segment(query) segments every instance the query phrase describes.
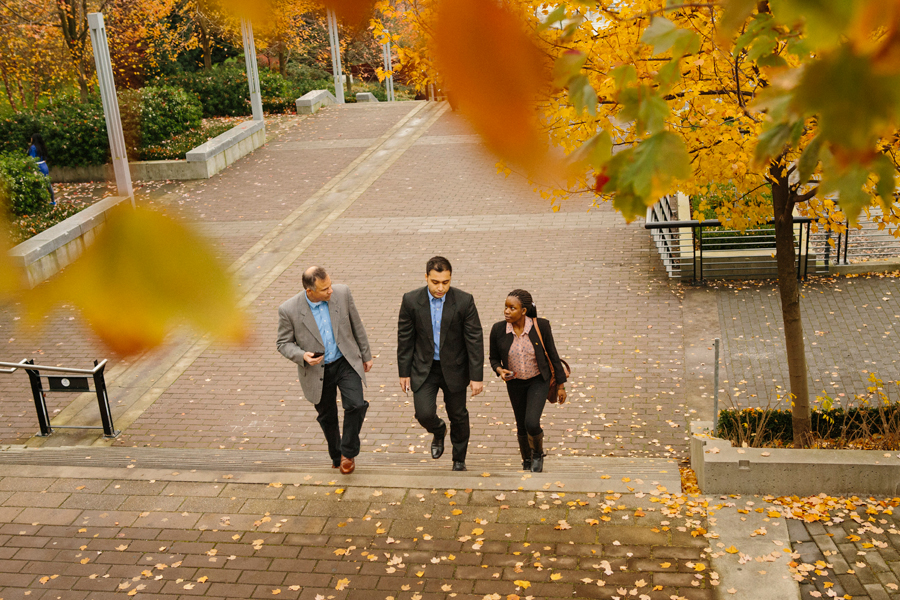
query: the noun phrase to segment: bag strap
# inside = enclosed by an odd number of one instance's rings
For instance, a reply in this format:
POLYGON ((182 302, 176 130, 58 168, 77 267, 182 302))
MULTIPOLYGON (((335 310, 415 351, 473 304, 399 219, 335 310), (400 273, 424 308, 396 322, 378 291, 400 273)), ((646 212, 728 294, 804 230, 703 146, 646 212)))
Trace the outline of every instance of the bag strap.
POLYGON ((551 372, 551 378, 555 378, 555 371, 551 360, 548 353, 542 337, 538 322, 536 317, 532 319, 532 320, 537 333, 551 372))

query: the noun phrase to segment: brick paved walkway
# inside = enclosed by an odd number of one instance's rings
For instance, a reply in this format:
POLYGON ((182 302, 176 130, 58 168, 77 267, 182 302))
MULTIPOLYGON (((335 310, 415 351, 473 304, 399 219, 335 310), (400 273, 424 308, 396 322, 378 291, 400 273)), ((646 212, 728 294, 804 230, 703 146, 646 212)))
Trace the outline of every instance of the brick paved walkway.
MULTIPOLYGON (((543 314, 552 320, 560 347, 575 371, 567 407, 549 407, 544 418, 550 449, 557 454, 681 456, 685 449, 679 297, 660 273, 647 237, 639 225, 627 225, 606 206, 587 212, 589 200, 569 201, 558 214, 520 179, 497 176, 494 163, 460 120, 443 105, 402 104, 332 108, 304 120, 272 142, 209 181, 196 184, 153 204, 200 226, 211 237, 225 259, 234 261, 248 291, 248 310, 256 335, 249 346, 237 349, 215 344, 202 347, 175 336, 167 347, 130 365, 111 357, 111 391, 124 432, 116 444, 179 447, 322 450, 313 409, 302 398, 290 364, 273 349, 277 305, 298 291, 301 271, 310 264, 323 264, 337 281, 351 285, 377 356, 367 392, 370 403, 362 451, 425 452, 429 441, 414 420, 409 400, 396 392, 395 342, 397 305, 402 292, 421 285, 423 264, 432 254, 446 254, 455 266, 454 284, 476 295, 485 329, 501 318, 504 294, 517 286, 532 290, 543 314)), ((70 310, 50 316, 44 333, 18 330, 7 350, 11 359, 36 355, 50 364, 84 364, 105 354, 70 310)), ((472 453, 516 453, 506 392, 487 372, 487 393, 469 404, 472 417, 472 453)), ((0 382, 5 399, 0 420, 0 442, 23 443, 34 433, 34 423, 25 378, 8 377, 0 382)), ((88 402, 80 413, 53 403, 60 422, 77 423, 96 419, 88 402)), ((41 444, 90 443, 94 439, 63 432, 41 444)), ((0 327, 12 327, 15 310, 0 318, 0 327)))
MULTIPOLYGON (((899 389, 889 383, 900 380, 900 338, 895 328, 900 319, 900 278, 889 276, 862 276, 815 279, 803 285, 801 308, 806 339, 811 393, 826 393, 838 402, 865 393, 871 373, 888 383, 886 390, 897 400, 899 389)), ((760 284, 721 286, 718 291, 719 317, 723 338, 727 385, 723 386, 727 396, 741 407, 774 405, 788 378, 778 291, 772 284, 760 284)))

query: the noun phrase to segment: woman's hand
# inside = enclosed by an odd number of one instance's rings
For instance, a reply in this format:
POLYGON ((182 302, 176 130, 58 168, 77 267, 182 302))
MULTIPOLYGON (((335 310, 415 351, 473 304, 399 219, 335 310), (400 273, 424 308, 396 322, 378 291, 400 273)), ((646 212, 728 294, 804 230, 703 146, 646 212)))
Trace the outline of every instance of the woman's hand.
POLYGON ((558 388, 557 396, 559 405, 560 404, 564 404, 567 398, 567 394, 565 388, 561 384, 558 388))
POLYGON ((498 367, 496 371, 497 373, 504 381, 508 381, 514 377, 515 373, 512 371, 501 368, 503 367, 498 367))

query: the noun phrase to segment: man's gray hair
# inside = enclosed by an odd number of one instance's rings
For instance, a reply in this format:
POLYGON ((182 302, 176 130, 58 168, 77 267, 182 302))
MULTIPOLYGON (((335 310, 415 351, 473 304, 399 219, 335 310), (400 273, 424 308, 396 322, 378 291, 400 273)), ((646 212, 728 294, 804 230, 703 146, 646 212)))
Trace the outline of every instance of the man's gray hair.
POLYGON ((321 267, 312 267, 304 272, 302 276, 302 285, 305 290, 316 290, 316 281, 326 279, 328 275, 325 269, 321 267))

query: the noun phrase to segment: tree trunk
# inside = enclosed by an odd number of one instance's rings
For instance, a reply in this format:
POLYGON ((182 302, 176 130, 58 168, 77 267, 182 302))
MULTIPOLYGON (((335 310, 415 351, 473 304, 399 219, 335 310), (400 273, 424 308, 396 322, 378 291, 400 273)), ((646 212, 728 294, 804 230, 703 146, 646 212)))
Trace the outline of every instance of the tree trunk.
POLYGON ((286 77, 286 65, 287 61, 285 49, 285 42, 281 41, 283 42, 279 42, 277 52, 277 57, 279 64, 279 72, 282 77, 286 77))
POLYGON ((208 27, 201 16, 197 21, 197 25, 199 32, 200 43, 203 51, 204 70, 209 71, 212 67, 212 47, 208 27))
POLYGON ((87 12, 87 5, 86 0, 81 0, 80 11, 76 0, 56 0, 58 16, 65 43, 75 70, 82 102, 87 102, 89 98, 88 80, 84 60, 88 27, 86 18, 87 12))
POLYGON ((775 228, 777 269, 789 374, 789 386, 792 403, 793 444, 795 448, 808 448, 812 442, 808 382, 808 372, 805 352, 794 244, 793 210, 795 201, 784 166, 773 164, 768 171, 773 181, 772 187, 775 228))

